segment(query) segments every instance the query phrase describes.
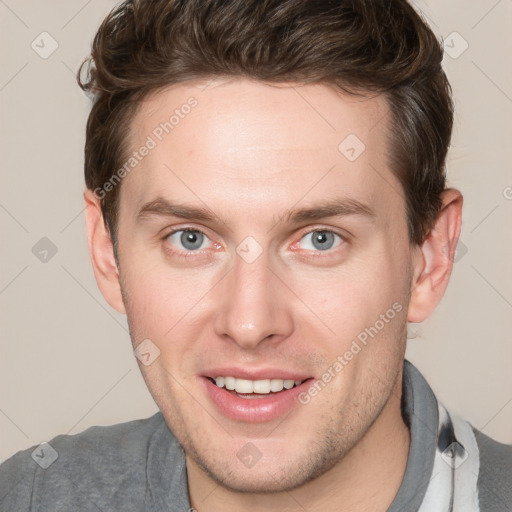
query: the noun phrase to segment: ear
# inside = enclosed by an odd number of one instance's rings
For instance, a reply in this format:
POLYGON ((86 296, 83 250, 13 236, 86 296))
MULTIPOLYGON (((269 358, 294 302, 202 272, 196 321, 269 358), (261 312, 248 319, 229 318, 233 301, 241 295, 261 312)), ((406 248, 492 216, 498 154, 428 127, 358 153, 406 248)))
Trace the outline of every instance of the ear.
POLYGON ((115 260, 112 241, 105 224, 101 210, 101 203, 92 190, 88 189, 84 192, 84 197, 86 205, 86 223, 89 252, 97 284, 102 294, 110 306, 111 306, 119 312, 125 314, 126 312, 122 298, 118 268, 115 260))
POLYGON ((421 322, 430 316, 441 300, 446 290, 453 267, 453 261, 458 240, 460 235, 463 199, 461 193, 455 189, 447 189, 442 194, 442 206, 434 224, 421 246, 416 246, 413 264, 414 271, 411 286, 411 296, 408 311, 408 322, 421 322))

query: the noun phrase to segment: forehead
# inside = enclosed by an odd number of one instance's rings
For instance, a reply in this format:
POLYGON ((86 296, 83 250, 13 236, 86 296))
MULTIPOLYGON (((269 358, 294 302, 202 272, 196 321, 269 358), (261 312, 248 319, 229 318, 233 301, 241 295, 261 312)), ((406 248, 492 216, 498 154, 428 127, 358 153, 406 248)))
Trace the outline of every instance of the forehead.
POLYGON ((135 142, 156 131, 155 137, 169 139, 178 137, 180 133, 190 135, 192 131, 200 133, 202 145, 209 143, 223 145, 236 134, 237 148, 247 149, 260 145, 261 149, 317 150, 319 140, 323 137, 326 147, 330 147, 348 132, 356 134, 370 144, 377 142, 381 129, 371 133, 388 116, 388 103, 383 95, 354 96, 322 84, 301 85, 287 84, 268 84, 248 79, 236 78, 204 82, 194 81, 172 86, 149 97, 143 102, 131 124, 132 141, 135 142))
MULTIPOLYGON (((207 198, 221 207, 229 203, 256 214, 271 204, 273 208, 290 208, 290 201, 299 200, 302 194, 307 201, 337 190, 340 194, 373 202, 386 198, 382 179, 395 180, 386 166, 388 112, 388 104, 383 96, 361 97, 345 94, 325 85, 267 84, 246 79, 218 80, 208 82, 190 82, 172 86, 145 100, 131 123, 130 150, 135 151, 145 145, 151 147, 124 180, 121 194, 136 208, 160 195, 178 196, 196 204, 199 198, 207 198)), ((396 195, 399 186, 397 182, 392 192, 396 195)))

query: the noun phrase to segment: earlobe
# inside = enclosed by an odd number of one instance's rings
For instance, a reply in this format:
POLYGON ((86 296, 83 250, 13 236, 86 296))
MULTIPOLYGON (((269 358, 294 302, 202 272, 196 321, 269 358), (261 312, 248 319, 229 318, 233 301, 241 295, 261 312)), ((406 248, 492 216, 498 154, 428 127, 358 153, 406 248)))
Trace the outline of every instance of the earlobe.
POLYGON ((87 235, 88 244, 91 261, 97 284, 103 296, 110 305, 119 312, 124 314, 126 313, 122 297, 118 269, 114 254, 112 241, 109 233, 106 227, 101 210, 100 200, 95 196, 92 190, 87 189, 84 193, 87 235))
POLYGON ((411 295, 408 312, 408 322, 422 322, 432 313, 441 300, 446 290, 453 267, 453 260, 461 229, 462 207, 463 199, 461 193, 455 189, 447 189, 442 194, 442 206, 434 225, 428 234, 422 245, 417 247, 413 263, 413 277, 411 285, 411 295))

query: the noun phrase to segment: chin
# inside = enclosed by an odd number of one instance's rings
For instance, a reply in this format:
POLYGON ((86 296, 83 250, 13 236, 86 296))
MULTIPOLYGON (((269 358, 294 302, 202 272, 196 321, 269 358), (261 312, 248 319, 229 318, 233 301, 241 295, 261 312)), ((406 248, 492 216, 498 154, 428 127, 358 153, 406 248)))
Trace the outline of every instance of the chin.
MULTIPOLYGON (((214 481, 227 489, 241 493, 261 493, 265 494, 291 491, 320 476, 333 468, 343 455, 334 450, 325 450, 315 453, 297 446, 282 451, 282 456, 267 457, 263 456, 251 467, 245 467, 234 454, 235 459, 226 457, 222 447, 218 448, 224 457, 219 457, 210 451, 205 457, 199 456, 195 449, 186 448, 187 459, 192 458, 195 464, 214 481)), ((314 447, 318 448, 315 442, 314 447)), ((276 450, 272 450, 275 455, 276 450)))

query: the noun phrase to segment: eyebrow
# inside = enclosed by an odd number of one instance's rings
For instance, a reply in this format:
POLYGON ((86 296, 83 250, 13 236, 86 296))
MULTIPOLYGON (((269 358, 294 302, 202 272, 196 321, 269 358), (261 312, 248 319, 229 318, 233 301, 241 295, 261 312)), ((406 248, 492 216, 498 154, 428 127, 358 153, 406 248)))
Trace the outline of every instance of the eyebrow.
POLYGON ((373 221, 376 217, 375 213, 370 206, 366 205, 359 201, 351 198, 335 198, 314 206, 294 210, 290 210, 281 217, 285 222, 290 222, 293 224, 298 224, 307 221, 314 221, 329 217, 337 217, 353 215, 357 215, 365 217, 373 221))
MULTIPOLYGON (((293 224, 299 224, 308 221, 314 221, 329 217, 336 217, 354 215, 364 216, 370 220, 374 220, 376 215, 370 206, 364 204, 357 200, 350 198, 335 198, 310 207, 295 209, 291 209, 280 215, 277 223, 287 222, 293 224)), ((174 217, 192 221, 213 222, 219 218, 210 209, 201 207, 195 207, 179 203, 173 203, 159 196, 158 198, 143 205, 137 213, 137 220, 143 220, 151 216, 174 217)))
POLYGON ((137 213, 137 219, 142 220, 151 216, 176 217, 188 220, 197 220, 207 222, 213 222, 217 217, 212 211, 206 208, 199 208, 186 205, 179 203, 173 203, 163 198, 160 197, 143 205, 137 213))

